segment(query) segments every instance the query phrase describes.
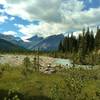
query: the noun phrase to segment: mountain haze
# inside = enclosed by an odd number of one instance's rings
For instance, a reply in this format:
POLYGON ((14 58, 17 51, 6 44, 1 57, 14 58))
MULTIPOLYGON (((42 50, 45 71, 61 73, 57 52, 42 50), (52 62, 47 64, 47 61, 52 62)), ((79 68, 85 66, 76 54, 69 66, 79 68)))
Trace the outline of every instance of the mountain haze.
POLYGON ((7 41, 3 39, 0 39, 0 51, 6 52, 17 51, 24 51, 25 49, 19 46, 7 41))
MULTIPOLYGON (((11 45, 15 47, 16 46, 20 47, 25 48, 32 51, 33 50, 37 50, 38 48, 43 51, 51 51, 59 49, 58 48, 59 42, 64 39, 64 35, 60 34, 61 35, 53 35, 45 38, 37 36, 37 35, 30 37, 32 38, 26 39, 30 42, 24 42, 21 38, 12 36, 13 35, 6 35, 0 34, 0 38, 3 42, 5 39, 6 43, 6 44, 10 44, 9 43, 14 45, 11 45)), ((8 45, 4 45, 7 46, 8 48, 8 45)), ((9 48, 11 47, 12 48, 10 45, 9 48)))
POLYGON ((40 50, 47 51, 51 51, 59 49, 58 48, 58 44, 59 46, 60 41, 64 39, 64 35, 60 34, 61 35, 53 35, 48 37, 44 39, 33 47, 34 48, 30 48, 33 50, 37 50, 39 47, 40 50))

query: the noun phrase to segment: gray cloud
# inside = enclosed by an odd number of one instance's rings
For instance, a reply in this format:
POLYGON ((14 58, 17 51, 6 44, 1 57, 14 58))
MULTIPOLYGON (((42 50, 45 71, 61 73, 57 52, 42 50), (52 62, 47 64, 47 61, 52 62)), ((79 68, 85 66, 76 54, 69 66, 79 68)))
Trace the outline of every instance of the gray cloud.
POLYGON ((28 6, 26 10, 32 15, 33 15, 33 19, 34 17, 37 18, 48 21, 49 22, 61 22, 61 15, 59 11, 60 6, 61 4, 61 0, 43 0, 39 1, 41 0, 36 0, 36 2, 31 5, 29 5, 29 8, 28 6))

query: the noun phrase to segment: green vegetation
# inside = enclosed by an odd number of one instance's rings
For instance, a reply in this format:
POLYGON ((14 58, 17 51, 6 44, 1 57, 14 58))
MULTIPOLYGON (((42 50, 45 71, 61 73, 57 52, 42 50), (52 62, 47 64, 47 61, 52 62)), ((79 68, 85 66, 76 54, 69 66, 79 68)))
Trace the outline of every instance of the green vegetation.
POLYGON ((96 49, 100 49, 100 29, 98 27, 97 29, 97 33, 95 39, 95 41, 96 49))
POLYGON ((97 30, 96 36, 94 36, 94 32, 92 31, 90 31, 89 27, 85 32, 85 29, 83 29, 83 34, 79 35, 79 37, 77 38, 71 34, 71 36, 67 35, 69 36, 65 37, 63 41, 61 41, 58 48, 61 53, 65 53, 69 59, 69 55, 68 57, 69 54, 71 58, 73 58, 74 61, 78 63, 85 64, 92 64, 93 61, 95 65, 96 64, 100 64, 100 59, 99 61, 100 57, 100 30, 98 27, 97 30), (91 60, 89 59, 90 57, 91 59, 91 60))
POLYGON ((29 68, 30 62, 30 61, 27 57, 24 60, 25 62, 26 60, 28 64, 24 63, 24 65, 15 67, 13 66, 9 66, 8 64, 2 65, 0 65, 0 100, 100 100, 100 66, 93 68, 86 69, 80 68, 69 68, 65 69, 60 72, 57 72, 53 74, 49 74, 51 75, 41 73, 34 70, 31 72, 28 71, 27 73, 27 77, 23 77, 23 72, 22 74, 23 69, 29 68))

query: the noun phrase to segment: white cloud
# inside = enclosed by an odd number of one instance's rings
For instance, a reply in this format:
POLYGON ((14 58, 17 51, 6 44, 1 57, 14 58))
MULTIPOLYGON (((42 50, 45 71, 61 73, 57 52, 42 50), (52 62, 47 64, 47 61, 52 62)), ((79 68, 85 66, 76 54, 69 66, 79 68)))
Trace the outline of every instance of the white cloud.
POLYGON ((0 19, 0 24, 5 22, 8 18, 7 16, 2 16, 1 14, 0 19))
POLYGON ((14 17, 12 17, 11 16, 10 21, 12 21, 16 18, 14 17))
POLYGON ((5 12, 9 14, 10 15, 18 16, 22 18, 22 19, 26 19, 31 21, 31 18, 29 13, 25 11, 25 6, 27 6, 23 3, 19 4, 18 5, 16 4, 12 4, 8 6, 5 10, 5 12))
POLYGON ((6 4, 6 0, 0 0, 0 4, 6 4))
POLYGON ((75 31, 77 32, 73 32, 73 36, 76 36, 74 37, 79 38, 79 35, 81 35, 82 37, 83 33, 82 31, 75 31))
POLYGON ((16 32, 12 31, 6 31, 8 32, 3 32, 4 35, 11 35, 16 36, 18 34, 16 32))
POLYGON ((19 28, 23 28, 25 26, 23 24, 19 24, 15 23, 14 25, 19 28))
POLYGON ((58 24, 52 24, 52 25, 45 22, 42 22, 38 25, 31 24, 26 26, 21 25, 17 25, 19 28, 19 30, 22 34, 23 32, 26 36, 30 35, 28 36, 32 35, 36 35, 37 33, 37 35, 45 37, 56 34, 60 34, 60 33, 65 31, 65 26, 62 25, 57 23, 58 24))
POLYGON ((21 39, 25 42, 31 42, 28 40, 27 39, 32 37, 33 36, 28 34, 21 37, 21 39))
POLYGON ((5 12, 4 11, 3 9, 0 9, 0 12, 1 14, 5 12))

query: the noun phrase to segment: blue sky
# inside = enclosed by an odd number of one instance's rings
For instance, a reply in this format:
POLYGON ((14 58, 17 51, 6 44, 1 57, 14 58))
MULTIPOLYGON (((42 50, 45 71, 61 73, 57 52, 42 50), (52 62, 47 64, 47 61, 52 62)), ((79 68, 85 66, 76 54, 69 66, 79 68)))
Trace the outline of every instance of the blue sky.
POLYGON ((50 1, 46 0, 0 0, 0 33, 7 35, 13 35, 19 37, 20 37, 24 40, 34 35, 37 35, 45 37, 56 34, 64 33, 73 32, 77 35, 76 31, 77 32, 80 32, 84 27, 88 27, 88 26, 94 29, 95 27, 100 25, 100 0, 48 0, 50 1))

